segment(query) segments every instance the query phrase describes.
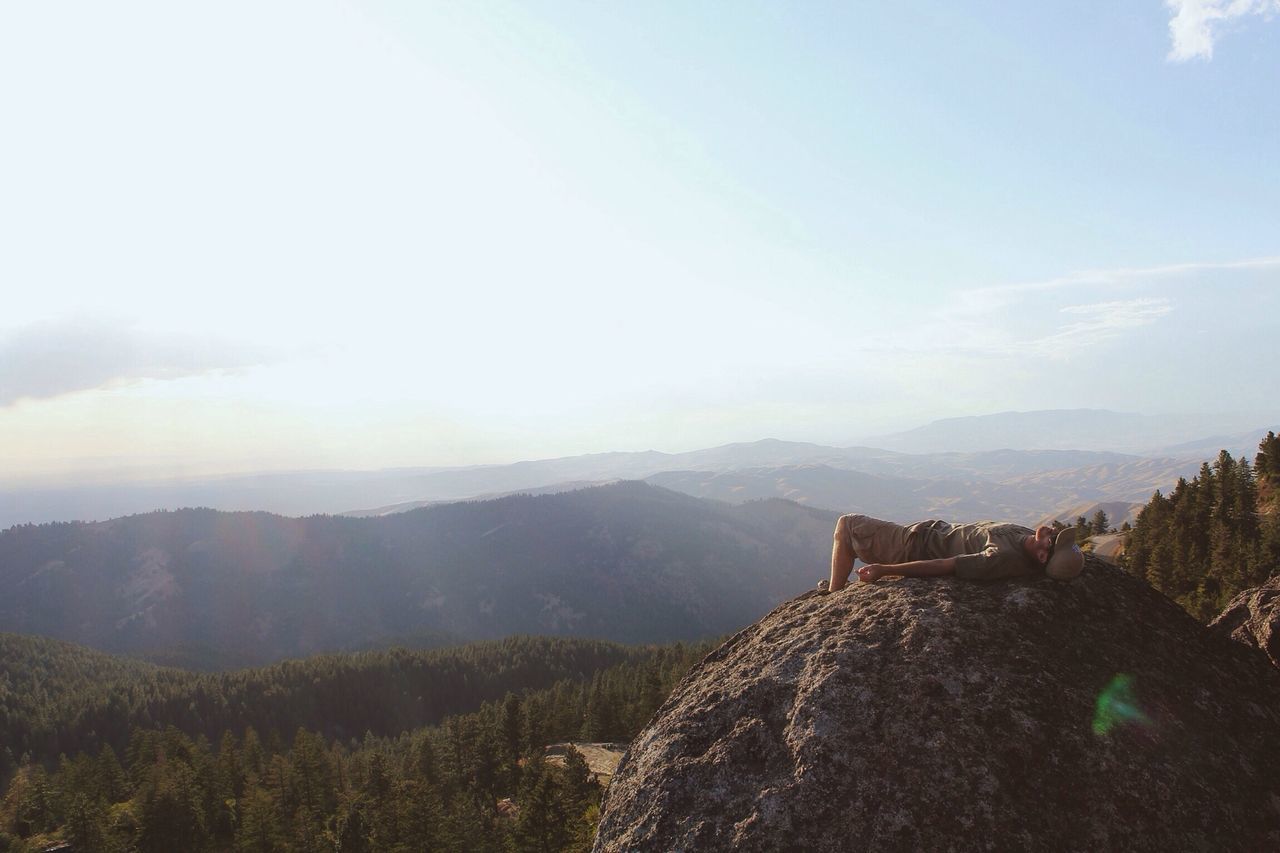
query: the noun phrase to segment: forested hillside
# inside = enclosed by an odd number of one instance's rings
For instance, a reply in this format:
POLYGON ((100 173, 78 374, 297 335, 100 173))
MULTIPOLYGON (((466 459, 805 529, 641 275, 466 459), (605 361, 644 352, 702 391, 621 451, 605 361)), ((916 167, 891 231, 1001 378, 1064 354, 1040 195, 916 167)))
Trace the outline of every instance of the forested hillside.
MULTIPOLYGON (((559 639, 529 638, 444 652, 355 656, 346 668, 361 674, 352 681, 339 658, 291 663, 245 674, 214 676, 163 672, 173 680, 149 685, 147 671, 117 668, 106 692, 114 694, 131 681, 147 690, 177 689, 180 694, 157 706, 135 705, 121 721, 132 724, 121 741, 43 761, 22 756, 0 801, 0 851, 33 851, 63 840, 75 851, 423 851, 586 850, 593 831, 600 791, 575 753, 562 770, 542 763, 544 745, 564 740, 625 741, 634 736, 688 668, 708 650, 709 645, 630 649, 559 639), (407 708, 420 707, 429 694, 426 706, 452 714, 442 721, 425 714, 412 720, 407 708), (351 730, 338 736, 325 721, 343 717, 351 730), (392 723, 380 703, 388 698, 403 716, 392 723), (544 683, 576 662, 590 668, 544 683), (228 695, 212 696, 215 685, 233 689, 228 695)), ((94 660, 97 670, 75 670, 81 651, 34 640, 24 648, 46 659, 21 670, 21 690, 44 673, 63 674, 47 683, 42 707, 48 719, 85 724, 78 716, 86 673, 109 671, 111 663, 94 660)), ((7 637, 7 653, 22 656, 23 641, 7 637)))
POLYGON ((199 509, 152 513, 99 523, 18 526, 0 534, 0 630, 48 636, 188 667, 229 668, 341 650, 375 647, 406 638, 460 642, 526 633, 591 637, 631 643, 693 640, 725 633, 748 624, 781 600, 813 584, 824 571, 835 514, 775 500, 740 507, 702 500, 640 483, 626 482, 576 492, 445 505, 382 518, 313 517, 298 519, 259 513, 227 513, 199 509))
POLYGON ((1192 480, 1181 479, 1167 497, 1157 491, 1140 515, 1126 541, 1124 563, 1130 572, 1142 577, 1204 621, 1213 618, 1236 593, 1259 584, 1280 570, 1280 440, 1272 431, 1262 441, 1252 466, 1246 458, 1235 459, 1224 449, 1212 463, 1206 462, 1192 480))
POLYGON ((546 688, 559 681, 587 679, 603 669, 625 663, 637 665, 668 653, 659 647, 630 647, 597 641, 548 637, 517 637, 434 651, 390 650, 288 661, 257 669, 208 674, 153 667, 45 639, 0 634, 0 774, 12 768, 24 754, 39 761, 107 745, 122 751, 134 726, 174 726, 190 735, 215 739, 224 731, 253 726, 265 737, 272 733, 287 737, 299 726, 339 740, 365 735, 391 736, 477 707, 510 691, 546 688))

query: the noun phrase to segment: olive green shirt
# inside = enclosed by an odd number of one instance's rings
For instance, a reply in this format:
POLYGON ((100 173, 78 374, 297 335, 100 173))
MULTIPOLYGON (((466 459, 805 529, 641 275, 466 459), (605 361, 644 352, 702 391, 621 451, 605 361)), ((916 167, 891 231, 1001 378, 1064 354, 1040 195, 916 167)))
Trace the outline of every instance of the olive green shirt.
POLYGON ((1034 535, 1034 531, 1017 524, 988 521, 957 525, 937 520, 918 522, 907 527, 906 549, 909 561, 956 557, 955 576, 971 580, 990 580, 1025 575, 1038 571, 1040 567, 1024 550, 1023 543, 1027 536, 1034 535))

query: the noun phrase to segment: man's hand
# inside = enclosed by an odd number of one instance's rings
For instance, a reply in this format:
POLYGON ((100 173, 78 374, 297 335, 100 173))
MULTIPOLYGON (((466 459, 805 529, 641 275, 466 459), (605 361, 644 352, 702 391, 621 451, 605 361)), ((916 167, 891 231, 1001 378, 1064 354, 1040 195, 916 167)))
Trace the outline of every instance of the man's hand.
POLYGON ((887 574, 887 568, 880 564, 868 564, 857 569, 857 573, 861 582, 873 582, 887 574))

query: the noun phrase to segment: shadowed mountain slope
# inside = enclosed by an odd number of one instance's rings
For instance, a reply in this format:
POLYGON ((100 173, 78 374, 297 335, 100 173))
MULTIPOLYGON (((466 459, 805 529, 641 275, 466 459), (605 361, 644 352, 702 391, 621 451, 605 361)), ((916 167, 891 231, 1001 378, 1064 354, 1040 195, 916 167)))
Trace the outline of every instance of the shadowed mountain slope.
POLYGON ((49 635, 103 649, 216 668, 247 665, 423 635, 464 640, 494 638, 516 633, 573 635, 637 643, 722 635, 756 619, 774 602, 812 584, 825 569, 834 514, 779 501, 737 507, 697 499, 633 481, 570 493, 445 505, 382 518, 285 518, 267 514, 185 510, 128 517, 102 523, 22 526, 0 533, 0 630, 49 635))

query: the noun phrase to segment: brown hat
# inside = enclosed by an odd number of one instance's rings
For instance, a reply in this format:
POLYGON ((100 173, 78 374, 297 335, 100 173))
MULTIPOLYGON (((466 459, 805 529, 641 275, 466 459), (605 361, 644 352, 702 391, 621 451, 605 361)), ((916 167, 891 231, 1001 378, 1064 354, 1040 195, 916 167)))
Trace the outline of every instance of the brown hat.
POLYGON ((1061 531, 1057 534, 1051 556, 1045 568, 1046 574, 1053 579, 1063 581, 1074 579, 1083 570, 1084 558, 1082 551, 1076 543, 1076 528, 1070 527, 1061 531))

